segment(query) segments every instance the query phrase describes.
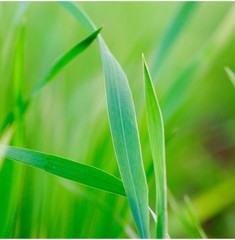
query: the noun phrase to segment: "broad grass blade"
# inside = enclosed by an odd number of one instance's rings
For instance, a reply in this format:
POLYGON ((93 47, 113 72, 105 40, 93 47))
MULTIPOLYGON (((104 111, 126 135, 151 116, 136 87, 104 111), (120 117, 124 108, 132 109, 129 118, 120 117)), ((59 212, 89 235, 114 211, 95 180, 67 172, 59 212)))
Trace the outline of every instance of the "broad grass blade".
POLYGON ((147 110, 147 121, 150 143, 154 167, 156 186, 156 210, 157 214, 156 235, 157 238, 167 238, 168 231, 167 216, 167 205, 166 174, 165 151, 165 146, 164 127, 163 120, 160 107, 155 90, 153 84, 146 62, 143 57, 145 85, 146 112, 147 110))
POLYGON ((56 156, 38 152, 26 149, 8 146, 5 150, 5 158, 16 161, 41 169, 45 171, 64 178, 86 185, 95 188, 113 193, 120 195, 125 196, 125 191, 121 180, 97 168, 66 159, 56 156))
POLYGON ((235 85, 235 74, 230 68, 226 67, 225 66, 225 70, 227 74, 233 85, 234 87, 235 85))
MULTIPOLYGON (((145 238, 149 238, 149 223, 148 200, 148 192, 146 178, 144 170, 140 145, 139 136, 136 118, 133 101, 127 78, 123 70, 106 45, 102 37, 99 37, 100 48, 105 76, 106 94, 107 98, 109 119, 114 146, 123 182, 125 189, 135 222, 141 237, 145 238)), ((89 31, 93 30, 96 27, 86 13, 73 3, 63 2, 62 5, 67 10, 89 31)))
POLYGON ((182 2, 181 5, 179 9, 171 21, 170 25, 164 33, 154 58, 152 73, 153 79, 155 79, 156 75, 158 72, 167 55, 170 51, 173 45, 177 39, 180 34, 183 30, 185 26, 193 15, 194 11, 198 5, 198 3, 196 2, 182 2))
POLYGON ((145 238, 149 237, 149 224, 148 201, 148 192, 146 178, 143 165, 142 156, 139 139, 139 136, 136 118, 132 97, 127 78, 121 67, 109 50, 102 39, 100 39, 100 47, 105 77, 106 92, 108 108, 109 119, 114 146, 123 182, 132 212, 141 237, 145 238))

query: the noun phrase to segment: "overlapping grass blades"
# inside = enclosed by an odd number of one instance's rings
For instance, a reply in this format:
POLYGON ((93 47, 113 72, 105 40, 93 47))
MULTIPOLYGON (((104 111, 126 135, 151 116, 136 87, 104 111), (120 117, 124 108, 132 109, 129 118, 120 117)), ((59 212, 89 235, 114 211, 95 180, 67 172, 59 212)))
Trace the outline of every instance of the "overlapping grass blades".
POLYGON ((167 204, 166 179, 165 148, 164 125, 160 107, 152 81, 148 68, 143 55, 143 59, 145 90, 146 107, 147 115, 147 122, 151 149, 154 167, 155 176, 156 192, 156 209, 157 215, 156 238, 166 238, 168 233, 167 218, 167 204))
POLYGON ((234 87, 235 87, 235 74, 230 68, 226 67, 225 70, 234 87))
POLYGON ((125 191, 121 180, 97 168, 66 159, 56 156, 38 152, 27 149, 13 147, 7 146, 5 150, 5 158, 23 163, 43 170, 53 174, 76 182, 92 187, 102 190, 114 193, 120 195, 125 196, 125 191))
POLYGON ((193 13, 196 8, 198 4, 197 2, 183 2, 180 7, 178 11, 171 21, 170 25, 169 26, 165 32, 158 47, 157 51, 154 56, 153 66, 152 73, 153 79, 154 81, 158 80, 155 77, 159 70, 167 55, 170 51, 173 44, 175 42, 187 23, 193 15, 193 13))
MULTIPOLYGON (((149 236, 149 223, 148 200, 148 192, 146 178, 143 166, 141 149, 140 145, 139 136, 133 101, 127 78, 120 65, 109 50, 101 36, 99 37, 99 41, 105 78, 106 94, 108 107, 109 119, 113 141, 122 178, 125 189, 135 222, 141 237, 148 238, 149 236)), ((62 2, 63 6, 89 31, 93 29, 95 25, 84 12, 77 6, 72 3, 62 2)))

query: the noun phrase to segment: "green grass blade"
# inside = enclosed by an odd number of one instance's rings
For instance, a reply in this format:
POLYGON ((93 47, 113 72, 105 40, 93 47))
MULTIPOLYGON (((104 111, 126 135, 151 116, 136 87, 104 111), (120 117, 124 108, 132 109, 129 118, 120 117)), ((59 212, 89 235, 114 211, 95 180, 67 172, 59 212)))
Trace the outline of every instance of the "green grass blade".
POLYGON ((156 186, 156 210, 157 214, 156 235, 157 238, 166 238, 168 233, 167 220, 167 213, 166 178, 165 147, 164 126, 161 111, 155 91, 150 75, 146 62, 143 57, 144 68, 145 88, 146 107, 147 113, 147 122, 151 149, 154 166, 156 186))
POLYGON ((72 2, 63 2, 63 1, 59 3, 69 12, 69 13, 75 17, 88 32, 91 32, 95 30, 96 28, 95 24, 93 22, 83 9, 82 9, 72 2))
MULTIPOLYGON (((39 92, 46 84, 52 80, 55 75, 59 73, 64 67, 78 55, 84 51, 97 37, 100 31, 101 31, 101 27, 99 29, 90 34, 87 38, 82 41, 66 52, 60 57, 58 59, 52 66, 45 77, 43 79, 32 91, 29 95, 26 101, 21 104, 21 114, 24 115, 31 101, 33 96, 39 92)), ((2 126, 1 127, 1 132, 2 132, 10 125, 15 121, 15 115, 13 111, 12 111, 7 114, 7 115, 3 122, 2 126)))
POLYGON ((109 119, 114 146, 123 182, 132 212, 141 237, 145 238, 149 237, 149 224, 148 201, 148 192, 145 173, 144 172, 141 149, 140 147, 139 136, 136 118, 133 101, 127 78, 121 67, 109 50, 102 39, 100 39, 100 45, 101 53, 105 76, 106 93, 107 99, 109 119))
POLYGON ((5 152, 5 158, 23 163, 43 170, 53 174, 76 182, 95 188, 117 194, 125 196, 125 191, 123 187, 122 181, 114 176, 107 173, 97 168, 66 159, 59 157, 38 152, 26 149, 8 146, 5 152))
POLYGON ((225 70, 227 74, 233 85, 234 87, 235 85, 235 74, 230 68, 226 67, 225 70))
POLYGON ((215 32, 211 37, 205 44, 198 52, 189 64, 185 69, 176 79, 169 89, 164 97, 162 104, 163 117, 165 124, 180 107, 184 102, 192 89, 194 85, 194 81, 197 76, 198 80, 210 67, 212 63, 231 39, 233 37, 235 26, 235 5, 232 6, 215 32))
POLYGON ((6 150, 7 150, 6 145, 8 145, 10 142, 14 132, 14 128, 12 126, 8 128, 7 128, 3 135, 1 136, 0 141, 0 172, 3 164, 4 158, 4 157, 6 150))
POLYGON ((195 10, 198 3, 196 2, 183 2, 185 3, 181 3, 181 5, 175 16, 172 19, 170 24, 162 38, 154 58, 152 73, 153 79, 154 79, 167 55, 170 51, 173 45, 189 20, 193 15, 194 10, 195 10))
POLYGON ((189 220, 192 224, 193 228, 198 232, 200 238, 207 238, 207 237, 201 225, 200 224, 200 223, 196 214, 195 210, 189 197, 186 195, 184 198, 186 209, 186 215, 187 215, 189 220))
POLYGON ((78 55, 84 51, 97 37, 100 32, 102 28, 99 28, 99 29, 95 31, 91 34, 85 39, 76 45, 65 53, 60 57, 55 62, 49 70, 45 77, 44 78, 34 89, 31 94, 31 96, 35 94, 39 91, 50 81, 54 78, 56 74, 57 74, 69 63, 78 55))
MULTIPOLYGON (((133 101, 127 78, 121 67, 109 50, 101 37, 99 37, 100 48, 105 76, 106 94, 107 98, 109 118, 112 136, 120 170, 123 182, 134 219, 141 237, 145 238, 149 237, 149 223, 148 200, 148 192, 146 178, 144 171, 138 131, 133 101)), ((92 31, 95 26, 86 13, 73 3, 64 2, 63 5, 88 31, 92 31)))

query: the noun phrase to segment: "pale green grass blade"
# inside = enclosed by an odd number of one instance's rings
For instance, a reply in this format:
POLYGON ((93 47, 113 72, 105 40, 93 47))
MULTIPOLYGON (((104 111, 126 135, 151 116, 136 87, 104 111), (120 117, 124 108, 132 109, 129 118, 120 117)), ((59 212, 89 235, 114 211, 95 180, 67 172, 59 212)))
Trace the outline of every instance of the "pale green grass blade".
POLYGON ((88 186, 120 195, 125 196, 125 191, 123 187, 122 181, 114 176, 107 173, 97 168, 66 159, 59 157, 30 150, 21 148, 11 147, 8 146, 5 152, 5 158, 23 163, 43 170, 50 173, 88 186))
MULTIPOLYGON (((109 50, 101 37, 99 37, 100 48, 105 76, 106 94, 107 98, 109 118, 112 136, 120 170, 123 182, 135 222, 141 237, 145 238, 149 237, 149 223, 148 200, 148 192, 146 178, 144 171, 137 124, 133 101, 127 78, 121 67, 109 50)), ((93 29, 95 25, 85 13, 77 6, 72 3, 63 2, 63 6, 89 31, 93 29)))
POLYGON ((179 219, 179 221, 187 234, 189 238, 202 238, 207 235, 205 235, 203 230, 200 225, 199 220, 196 227, 194 223, 195 219, 195 217, 192 221, 192 217, 189 216, 188 208, 184 204, 184 207, 177 201, 170 191, 168 191, 168 199, 169 205, 173 212, 175 217, 179 219))
POLYGON ((93 22, 90 18, 85 11, 72 2, 66 1, 68 2, 65 2, 61 1, 60 3, 69 13, 75 17, 88 32, 91 32, 95 30, 96 28, 95 24, 93 22))
POLYGON ((235 31, 235 5, 233 5, 228 12, 224 18, 222 22, 211 37, 199 51, 182 73, 178 76, 164 97, 162 105, 163 112, 164 122, 167 122, 172 116, 180 107, 182 105, 192 89, 194 84, 195 77, 199 78, 203 74, 209 69, 210 65, 216 58, 223 49, 231 39, 235 31))
POLYGON ((143 57, 145 85, 145 97, 146 101, 147 121, 150 143, 151 148, 154 167, 155 174, 156 188, 156 211, 157 215, 156 236, 158 238, 166 238, 168 233, 167 214, 167 204, 166 181, 166 174, 165 151, 165 146, 164 127, 163 120, 160 107, 154 87, 152 81, 147 65, 143 57))
POLYGON ((148 201, 148 192, 145 173, 144 172, 141 149, 140 147, 139 136, 136 118, 132 97, 127 78, 121 67, 109 50, 101 38, 100 40, 100 45, 101 53, 105 76, 106 91, 109 119, 113 141, 123 182, 132 212, 141 237, 145 238, 149 237, 149 224, 148 201))
POLYGON ((180 7, 176 14, 171 21, 170 25, 169 26, 163 36, 160 43, 156 53, 154 57, 152 73, 153 79, 155 79, 156 75, 161 67, 161 66, 167 55, 170 51, 173 45, 182 31, 183 31, 185 26, 192 16, 198 4, 197 2, 183 2, 180 7))
POLYGON ((227 74, 233 85, 234 87, 235 85, 235 74, 230 68, 226 67, 225 70, 227 74))
POLYGON ((81 53, 96 39, 102 28, 99 28, 99 29, 95 31, 91 34, 85 39, 76 45, 61 56, 55 62, 49 70, 47 74, 44 78, 34 89, 31 94, 31 96, 35 94, 39 91, 50 81, 54 78, 56 74, 57 74, 69 63, 78 55, 81 53))
POLYGON ((200 223, 196 214, 195 210, 189 197, 186 195, 184 198, 184 199, 186 206, 186 213, 193 226, 199 234, 200 237, 203 238, 207 238, 207 237, 201 225, 200 224, 200 223))

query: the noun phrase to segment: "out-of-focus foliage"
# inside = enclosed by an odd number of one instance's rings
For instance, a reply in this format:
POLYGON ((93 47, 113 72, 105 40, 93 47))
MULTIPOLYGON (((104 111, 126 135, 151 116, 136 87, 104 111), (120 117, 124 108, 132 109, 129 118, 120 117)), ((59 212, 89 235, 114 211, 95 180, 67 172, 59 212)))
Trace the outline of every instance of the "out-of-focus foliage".
MULTIPOLYGON (((208 237, 234 237, 235 203, 234 184, 235 160, 235 98, 234 89, 224 69, 225 65, 235 70, 235 13, 233 3, 207 3, 201 2, 194 10, 165 57, 155 86, 164 117, 164 105, 173 85, 179 76, 184 76, 184 82, 193 82, 184 94, 180 84, 178 96, 174 90, 176 104, 181 103, 172 112, 165 125, 167 183, 179 206, 187 210, 183 195, 189 195, 196 215, 208 237), (190 69, 196 72, 191 74, 190 69)), ((100 168, 120 178, 109 128, 101 59, 98 44, 94 43, 77 58, 71 62, 36 96, 23 118, 19 115, 17 127, 15 125, 0 134, 0 143, 8 142, 13 133, 11 145, 20 146, 61 156, 100 168)), ((0 237, 98 237, 137 237, 137 231, 126 198, 103 192, 73 183, 41 171, 7 160, 0 159, 0 237)), ((25 4, 0 2, 0 126, 10 110, 18 111, 15 104, 17 99, 25 99, 32 90, 48 72, 54 61, 65 52, 87 36, 87 33, 77 21, 57 3, 33 3, 25 4)), ((136 111, 145 168, 149 189, 154 192, 154 174, 146 120, 143 78, 141 53, 144 52, 151 70, 159 44, 182 3, 140 2, 92 2, 82 2, 78 5, 83 7, 97 26, 103 26, 102 35, 110 49, 121 65, 127 75, 132 92, 136 111)), ((171 237, 185 237, 189 236, 176 211, 169 207, 169 233, 171 237)), ((149 206, 154 209, 155 199, 152 193, 149 206)), ((154 222, 151 222, 151 232, 155 232, 154 222)))

